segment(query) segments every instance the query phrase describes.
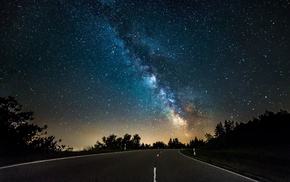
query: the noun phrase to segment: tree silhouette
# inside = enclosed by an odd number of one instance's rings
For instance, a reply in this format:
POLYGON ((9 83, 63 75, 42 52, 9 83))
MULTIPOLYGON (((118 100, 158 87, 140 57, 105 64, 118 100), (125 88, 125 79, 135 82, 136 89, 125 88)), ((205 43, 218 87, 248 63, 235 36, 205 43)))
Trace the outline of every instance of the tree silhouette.
POLYGON ((234 122, 235 121, 229 121, 225 120, 224 125, 224 129, 225 133, 227 133, 228 134, 236 128, 236 126, 234 122))
POLYGON ((190 140, 189 145, 190 148, 195 148, 203 146, 205 143, 202 139, 200 141, 196 136, 194 140, 190 140))
POLYGON ((153 143, 153 148, 160 149, 166 148, 166 144, 165 143, 161 141, 156 141, 158 142, 153 143))
POLYGON ((225 134, 225 129, 222 123, 220 123, 222 122, 218 123, 215 129, 215 136, 216 138, 221 137, 225 134))
POLYGON ((117 140, 117 135, 113 134, 112 134, 107 137, 104 136, 102 139, 105 147, 105 149, 109 149, 113 150, 118 148, 118 144, 116 138, 117 140))
POLYGON ((122 142, 124 147, 126 145, 127 150, 128 149, 132 147, 132 143, 131 138, 132 136, 129 134, 125 134, 123 138, 123 141, 122 142))
POLYGON ((287 139, 290 131, 289 122, 290 124, 290 114, 286 111, 281 110, 276 113, 269 111, 267 111, 263 114, 246 123, 234 123, 234 121, 229 121, 225 120, 224 123, 218 123, 215 129, 215 135, 214 137, 209 134, 206 134, 207 142, 209 147, 253 147, 274 148, 272 147, 281 148, 289 148, 290 150, 290 145, 287 139))
POLYGON ((213 141, 214 138, 215 137, 208 133, 205 134, 206 139, 206 143, 211 143, 209 142, 213 141))
MULTIPOLYGON (((117 135, 113 134, 112 134, 107 137, 105 136, 102 137, 102 142, 98 141, 96 143, 92 149, 92 150, 105 149, 115 150, 120 149, 124 149, 126 146, 126 149, 139 149, 140 147, 140 143, 141 137, 137 134, 136 134, 132 137, 133 136, 129 134, 125 134, 123 138, 121 137, 117 137, 117 135)), ((142 146, 145 147, 145 145, 142 146)), ((146 147, 148 147, 147 145, 146 147)))
POLYGON ((116 140, 117 146, 118 149, 122 149, 124 146, 123 147, 123 142, 121 141, 123 141, 122 137, 118 137, 116 140))
POLYGON ((22 110, 22 105, 19 104, 14 97, 8 96, 10 97, 0 97, 0 149, 0 155, 4 155, 23 154, 33 152, 53 152, 62 150, 67 146, 61 145, 60 147, 59 142, 61 141, 56 141, 54 136, 43 137, 46 133, 47 125, 40 127, 30 121, 34 120, 32 111, 24 112, 22 110))
POLYGON ((171 138, 170 138, 168 143, 168 147, 171 148, 173 146, 173 142, 171 138))
POLYGON ((139 135, 137 134, 135 134, 132 139, 133 147, 135 149, 136 149, 140 147, 140 141, 141 139, 139 135))
POLYGON ((93 150, 104 149, 105 148, 105 144, 97 140, 97 142, 96 143, 92 149, 93 150))
POLYGON ((184 144, 180 142, 179 142, 178 138, 171 139, 170 137, 168 144, 168 148, 184 148, 185 146, 185 144, 184 144))

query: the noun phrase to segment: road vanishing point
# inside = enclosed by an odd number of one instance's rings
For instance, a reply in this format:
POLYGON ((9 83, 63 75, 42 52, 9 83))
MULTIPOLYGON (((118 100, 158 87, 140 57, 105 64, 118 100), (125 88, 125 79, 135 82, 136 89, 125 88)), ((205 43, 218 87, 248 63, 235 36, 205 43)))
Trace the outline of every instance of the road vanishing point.
POLYGON ((222 169, 188 157, 180 153, 179 150, 159 150, 146 150, 121 152, 80 156, 56 159, 46 160, 27 163, 8 166, 0 167, 0 182, 76 182, 80 181, 85 182, 224 182, 253 182, 254 180, 230 171, 222 169))

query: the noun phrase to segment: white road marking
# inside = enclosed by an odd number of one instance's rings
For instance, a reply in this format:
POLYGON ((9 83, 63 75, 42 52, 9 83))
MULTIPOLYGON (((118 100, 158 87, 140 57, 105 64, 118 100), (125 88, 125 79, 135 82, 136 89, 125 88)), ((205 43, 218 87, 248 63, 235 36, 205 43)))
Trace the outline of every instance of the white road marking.
POLYGON ((226 169, 210 164, 199 160, 185 155, 183 154, 179 151, 179 153, 183 155, 183 156, 198 162, 205 164, 218 169, 225 171, 230 173, 244 178, 254 182, 260 182, 258 181, 253 179, 242 175, 226 169))
POLYGON ((153 172, 154 173, 153 178, 153 182, 157 182, 156 179, 156 170, 157 170, 155 166, 153 172))
MULTIPOLYGON (((55 158, 53 159, 41 160, 29 162, 16 164, 5 166, 0 167, 0 170, 3 169, 16 167, 21 166, 33 164, 42 163, 46 162, 62 160, 78 158, 89 157, 101 155, 107 155, 119 153, 123 153, 136 152, 134 149, 133 151, 121 151, 117 152, 103 153, 95 154, 83 155, 67 157, 55 158)), ((138 150, 141 151, 143 150, 138 150)))

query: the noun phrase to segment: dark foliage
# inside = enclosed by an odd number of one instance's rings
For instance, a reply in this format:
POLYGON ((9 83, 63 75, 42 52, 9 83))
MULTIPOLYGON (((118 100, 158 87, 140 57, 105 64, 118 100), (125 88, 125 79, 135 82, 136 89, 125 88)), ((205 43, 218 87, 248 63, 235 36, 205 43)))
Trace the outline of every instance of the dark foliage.
POLYGON ((157 141, 151 145, 142 143, 143 144, 140 144, 141 138, 138 134, 133 135, 133 136, 129 134, 125 134, 122 139, 122 137, 117 137, 117 135, 113 134, 112 134, 107 137, 105 136, 103 137, 101 142, 97 141, 95 145, 84 150, 124 150, 126 147, 126 150, 139 149, 143 149, 156 148, 154 149, 176 148, 174 149, 186 148, 186 145, 180 142, 179 142, 178 138, 170 139, 167 146, 163 141, 157 141))
POLYGON ((178 138, 171 139, 171 137, 168 143, 168 148, 173 148, 171 149, 178 148, 185 148, 186 146, 186 145, 180 142, 179 142, 178 138))
POLYGON ((158 149, 163 149, 167 147, 165 143, 161 141, 156 141, 158 142, 153 143, 153 148, 158 149))
POLYGON ((14 97, 0 97, 0 149, 1 147, 0 154, 2 156, 13 155, 34 153, 37 152, 52 152, 61 151, 67 147, 64 145, 59 145, 60 140, 55 142, 55 136, 49 136, 45 137, 46 133, 47 126, 40 127, 32 122, 33 118, 33 112, 30 111, 26 112, 22 112, 22 106, 16 101, 14 97))
POLYGON ((288 139, 288 136, 290 132, 290 114, 286 111, 280 111, 276 113, 268 111, 261 115, 257 118, 255 118, 247 123, 241 123, 239 124, 232 121, 226 121, 223 123, 218 123, 215 129, 215 136, 212 136, 209 134, 206 135, 208 146, 213 147, 219 148, 228 147, 256 147, 271 148, 275 147, 280 148, 290 148, 290 143, 288 139))
MULTIPOLYGON (((92 150, 104 149, 115 150, 120 150, 127 149, 125 150, 132 149, 137 149, 141 148, 140 142, 141 138, 138 134, 133 135, 133 137, 129 134, 125 134, 123 138, 121 137, 117 137, 117 135, 113 134, 112 134, 107 137, 104 136, 102 139, 102 142, 98 141, 96 143, 91 149, 92 150)), ((144 147, 145 147, 144 143, 143 146, 144 147)))
POLYGON ((189 145, 188 147, 193 148, 197 148, 203 146, 204 146, 205 142, 201 139, 200 141, 196 136, 194 140, 190 140, 189 145))

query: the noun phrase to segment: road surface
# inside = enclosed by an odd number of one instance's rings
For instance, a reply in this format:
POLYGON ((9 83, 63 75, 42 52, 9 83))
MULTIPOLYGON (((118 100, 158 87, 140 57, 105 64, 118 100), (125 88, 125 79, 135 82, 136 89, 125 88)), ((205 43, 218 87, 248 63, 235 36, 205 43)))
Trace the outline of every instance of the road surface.
POLYGON ((245 177, 241 176, 189 158, 179 153, 179 150, 145 150, 143 151, 136 151, 124 152, 101 154, 52 160, 43 161, 5 167, 0 167, 0 181, 3 182, 56 182, 72 182, 77 181, 92 182, 104 182, 108 181, 133 182, 157 182, 174 182, 178 181, 182 182, 219 182, 223 181, 230 182, 248 182, 255 181, 245 177))

